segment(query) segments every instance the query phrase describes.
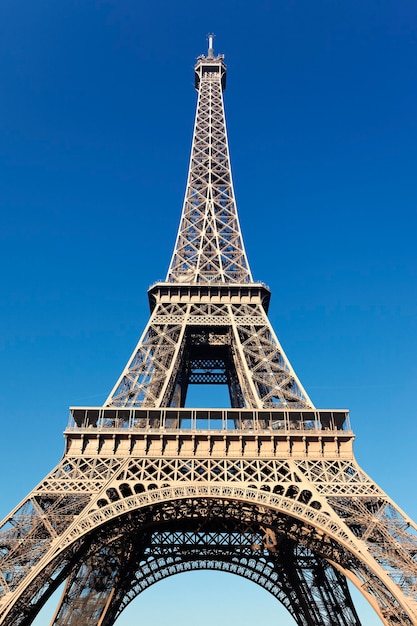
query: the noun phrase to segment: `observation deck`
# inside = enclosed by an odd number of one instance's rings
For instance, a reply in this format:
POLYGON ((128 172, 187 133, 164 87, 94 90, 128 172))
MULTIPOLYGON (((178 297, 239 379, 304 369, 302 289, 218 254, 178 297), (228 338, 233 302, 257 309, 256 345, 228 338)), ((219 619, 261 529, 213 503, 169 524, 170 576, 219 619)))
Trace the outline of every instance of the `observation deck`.
POLYGON ((177 408, 71 407, 69 425, 65 432, 67 454, 105 454, 121 456, 176 456, 193 458, 201 455, 217 457, 247 457, 312 458, 334 457, 353 458, 353 434, 350 427, 348 410, 286 409, 219 409, 177 408))

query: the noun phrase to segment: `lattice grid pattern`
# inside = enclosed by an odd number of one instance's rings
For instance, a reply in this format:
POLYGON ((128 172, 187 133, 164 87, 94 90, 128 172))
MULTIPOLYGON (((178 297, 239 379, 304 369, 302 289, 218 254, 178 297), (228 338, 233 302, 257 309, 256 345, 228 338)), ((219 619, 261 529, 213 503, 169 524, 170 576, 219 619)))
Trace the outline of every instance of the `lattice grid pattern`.
POLYGON ((138 406, 151 407, 172 406, 181 365, 186 358, 186 345, 191 334, 196 334, 196 328, 202 333, 201 346, 219 343, 230 344, 233 356, 229 369, 235 371, 240 389, 232 389, 232 397, 244 398, 245 406, 263 408, 283 406, 312 407, 312 403, 297 377, 276 336, 261 304, 232 303, 218 304, 213 302, 166 305, 163 301, 155 307, 148 325, 124 371, 106 402, 106 406, 138 406), (221 340, 221 332, 225 338, 221 340))

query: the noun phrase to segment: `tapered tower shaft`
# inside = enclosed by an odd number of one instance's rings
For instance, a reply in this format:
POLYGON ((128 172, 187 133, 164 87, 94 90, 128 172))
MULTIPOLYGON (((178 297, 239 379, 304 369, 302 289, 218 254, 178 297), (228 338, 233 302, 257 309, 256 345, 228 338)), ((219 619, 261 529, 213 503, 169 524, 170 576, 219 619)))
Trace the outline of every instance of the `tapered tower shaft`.
POLYGON ((179 230, 174 252, 167 275, 167 282, 211 283, 215 282, 238 283, 252 282, 252 278, 245 252, 236 207, 231 172, 224 110, 223 97, 226 81, 226 68, 222 55, 214 56, 213 50, 210 46, 208 55, 199 57, 195 69, 195 86, 198 92, 198 100, 187 186, 179 230))
POLYGON ((267 316, 270 294, 265 285, 253 282, 242 238, 235 201, 230 164, 223 100, 226 78, 226 68, 222 54, 214 56, 210 35, 208 55, 199 57, 195 66, 195 82, 198 98, 189 170, 184 202, 177 239, 165 283, 156 284, 149 291, 151 318, 128 363, 106 401, 105 406, 146 407, 184 407, 189 384, 223 384, 227 386, 232 407, 270 408, 274 407, 313 408, 312 403, 285 354, 267 316))

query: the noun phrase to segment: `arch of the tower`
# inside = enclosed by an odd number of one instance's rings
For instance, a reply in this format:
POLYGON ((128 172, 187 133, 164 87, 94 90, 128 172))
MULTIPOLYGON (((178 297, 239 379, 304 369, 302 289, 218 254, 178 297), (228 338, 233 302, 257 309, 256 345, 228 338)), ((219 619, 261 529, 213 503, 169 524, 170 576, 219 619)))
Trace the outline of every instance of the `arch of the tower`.
POLYGON ((66 589, 54 624, 69 624, 65 610, 77 611, 77 596, 83 590, 82 614, 87 615, 86 595, 90 595, 94 621, 100 611, 108 611, 108 621, 100 621, 105 626, 112 623, 130 601, 151 584, 175 574, 192 569, 217 569, 237 574, 249 579, 269 590, 289 611, 300 626, 318 626, 326 623, 341 626, 358 626, 360 622, 352 607, 345 577, 353 581, 371 603, 385 624, 391 626, 395 624, 412 625, 413 621, 407 609, 375 568, 356 547, 353 539, 324 512, 290 494, 272 496, 259 489, 204 484, 197 486, 176 486, 148 489, 139 494, 127 493, 122 484, 107 502, 103 498, 87 513, 76 516, 71 526, 54 541, 49 551, 29 573, 16 590, 7 610, 0 618, 0 623, 6 626, 25 626, 30 624, 46 600, 63 581, 67 579, 66 589), (117 584, 122 579, 124 588, 117 584))
POLYGON ((212 570, 235 574, 251 581, 268 591, 288 610, 298 625, 323 624, 359 626, 360 622, 352 605, 345 577, 322 558, 312 553, 305 547, 285 538, 280 541, 280 551, 272 552, 265 548, 266 530, 243 532, 237 523, 232 525, 228 522, 213 529, 202 530, 200 518, 200 528, 192 529, 188 522, 182 527, 177 525, 174 531, 161 527, 149 534, 146 541, 137 540, 134 532, 129 547, 117 538, 90 555, 87 561, 74 570, 67 582, 60 609, 54 622, 56 626, 72 623, 75 617, 78 624, 90 624, 97 612, 97 607, 102 607, 106 614, 103 624, 112 624, 131 601, 149 587, 167 578, 181 573, 202 570, 212 570), (108 593, 116 569, 121 580, 130 581, 116 590, 109 604, 108 593), (81 580, 84 597, 88 588, 91 602, 83 602, 82 615, 77 614, 77 601, 80 591, 81 580), (100 562, 106 566, 99 567, 100 562))

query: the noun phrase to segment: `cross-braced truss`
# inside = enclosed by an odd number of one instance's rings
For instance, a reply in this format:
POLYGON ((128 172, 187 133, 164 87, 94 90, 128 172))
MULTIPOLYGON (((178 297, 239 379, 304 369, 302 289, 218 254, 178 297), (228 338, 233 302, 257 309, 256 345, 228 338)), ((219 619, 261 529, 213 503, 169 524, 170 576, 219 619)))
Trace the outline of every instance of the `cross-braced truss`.
POLYGON ((268 291, 264 286, 252 284, 250 288, 234 289, 210 286, 204 289, 183 286, 155 285, 150 291, 150 296, 155 302, 149 323, 124 371, 106 402, 107 406, 142 406, 147 407, 184 406, 188 385, 199 383, 223 383, 228 384, 232 407, 266 408, 290 405, 296 407, 312 407, 311 402, 290 364, 268 320, 264 306, 268 291), (169 294, 168 299, 181 298, 181 302, 166 301, 165 293, 169 294), (218 368, 223 372, 223 376, 219 375, 218 368))
POLYGON ((346 410, 316 410, 289 362, 267 317, 270 291, 252 280, 242 241, 233 192, 223 106, 226 67, 221 56, 214 57, 211 37, 209 54, 198 58, 195 83, 199 94, 188 182, 180 227, 166 282, 155 284, 149 291, 151 318, 124 371, 102 407, 73 407, 66 435, 66 451, 61 462, 0 525, 0 626, 28 626, 55 589, 65 581, 64 592, 52 622, 56 626, 112 626, 125 607, 143 590, 169 575, 200 569, 212 569, 242 575, 267 589, 285 606, 298 626, 361 626, 348 590, 346 578, 360 589, 386 626, 417 626, 417 527, 358 466, 352 452, 353 437, 346 410), (184 409, 189 384, 222 384, 228 386, 231 409, 184 409))

